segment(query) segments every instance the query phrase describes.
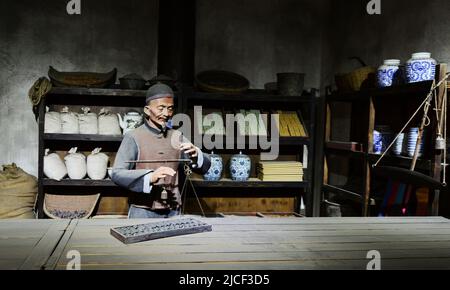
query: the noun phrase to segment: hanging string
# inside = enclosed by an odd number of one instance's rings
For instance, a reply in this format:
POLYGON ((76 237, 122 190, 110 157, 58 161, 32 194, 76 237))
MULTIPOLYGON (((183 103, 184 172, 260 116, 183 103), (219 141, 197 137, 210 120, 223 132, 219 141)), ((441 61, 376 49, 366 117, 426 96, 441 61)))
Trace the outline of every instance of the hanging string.
MULTIPOLYGON (((446 82, 444 87, 445 89, 444 94, 443 107, 442 112, 443 110, 444 128, 444 139, 446 143, 447 137, 446 139, 447 133, 447 88, 447 82, 446 82)), ((447 152, 447 144, 445 144, 443 155, 444 162, 443 171, 443 184, 445 187, 446 183, 446 176, 447 158, 446 160, 447 152)))
POLYGON ((191 179, 192 169, 186 164, 184 164, 184 171, 186 176, 181 193, 181 198, 182 200, 184 195, 184 201, 183 199, 182 207, 178 215, 182 215, 185 211, 186 199, 187 194, 187 190, 186 186, 188 182, 189 182, 192 188, 194 194, 203 216, 205 217, 206 216, 201 204, 201 203, 197 194, 194 186, 191 179))
POLYGON ((436 91, 434 91, 434 101, 435 105, 434 110, 436 113, 436 118, 438 126, 437 127, 438 132, 437 133, 438 136, 442 136, 440 120, 440 114, 442 114, 442 110, 439 108, 437 94, 436 96, 436 91))

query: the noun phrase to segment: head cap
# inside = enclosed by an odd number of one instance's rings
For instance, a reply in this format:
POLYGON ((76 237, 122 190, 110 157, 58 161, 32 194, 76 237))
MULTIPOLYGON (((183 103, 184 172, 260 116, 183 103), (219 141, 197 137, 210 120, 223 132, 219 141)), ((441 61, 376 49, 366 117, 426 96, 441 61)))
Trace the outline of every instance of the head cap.
POLYGON ((157 83, 149 88, 147 91, 146 96, 146 104, 148 104, 148 102, 152 100, 166 97, 170 97, 174 98, 174 93, 172 89, 168 86, 164 84, 160 83, 157 83))

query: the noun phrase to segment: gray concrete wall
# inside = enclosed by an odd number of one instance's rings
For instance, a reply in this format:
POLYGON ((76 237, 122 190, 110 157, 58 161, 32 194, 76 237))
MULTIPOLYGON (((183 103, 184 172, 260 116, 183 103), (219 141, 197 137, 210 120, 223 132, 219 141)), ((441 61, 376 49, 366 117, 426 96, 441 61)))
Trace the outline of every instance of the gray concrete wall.
POLYGON ((399 58, 404 64, 414 52, 427 51, 432 53, 432 57, 441 62, 450 63, 450 2, 446 0, 429 0, 425 1, 419 0, 381 0, 382 8, 381 15, 367 15, 366 10, 367 0, 332 1, 331 23, 328 33, 329 38, 329 45, 324 48, 324 56, 327 60, 328 67, 322 81, 328 84, 333 83, 333 77, 336 72, 346 72, 356 67, 357 63, 347 60, 347 56, 359 56, 369 64, 377 67, 387 58, 399 58))
POLYGON ((306 72, 305 88, 320 87, 321 65, 322 33, 325 27, 326 17, 325 9, 329 0, 285 0, 281 1, 269 0, 240 0, 220 1, 198 0, 197 5, 196 54, 196 72, 211 69, 229 70, 240 74, 249 79, 251 88, 264 88, 264 83, 276 81, 276 72, 306 72))
MULTIPOLYGON (((323 67, 322 86, 334 84, 334 74, 348 72, 360 66, 356 61, 347 60, 351 56, 360 56, 367 64, 376 68, 381 65, 384 59, 391 58, 399 59, 404 63, 410 58, 412 53, 422 51, 432 52, 432 57, 441 62, 450 63, 450 5, 449 0, 431 0, 427 1, 413 0, 381 0, 382 8, 381 15, 368 15, 366 11, 366 4, 370 1, 362 0, 348 0, 344 1, 331 1, 330 17, 331 21, 325 33, 326 42, 322 51, 322 63, 323 67)), ((334 140, 348 140, 350 123, 348 118, 350 111, 348 106, 341 105, 337 108, 333 124, 334 140)))
POLYGON ((37 175, 38 145, 38 128, 31 110, 31 104, 28 99, 28 90, 39 77, 47 75, 49 64, 62 71, 89 71, 106 72, 117 66, 118 77, 133 72, 140 74, 149 79, 156 75, 158 4, 157 0, 146 1, 134 0, 125 1, 119 0, 108 0, 82 1, 82 15, 71 16, 66 13, 66 1, 58 0, 35 1, 31 0, 1 0, 0 5, 0 128, 1 132, 0 151, 0 164, 15 162, 30 174, 37 175))
MULTIPOLYGON (((351 56, 359 56, 368 64, 376 68, 381 65, 384 59, 393 58, 400 59, 404 64, 414 52, 427 51, 432 53, 432 57, 441 62, 450 63, 450 12, 450 2, 446 0, 431 0, 427 1, 415 0, 381 0, 382 7, 381 15, 368 15, 366 11, 366 4, 370 1, 362 0, 347 0, 345 1, 331 1, 330 17, 331 21, 325 34, 326 43, 323 49, 322 60, 323 69, 322 86, 334 84, 334 74, 350 71, 358 66, 358 62, 347 60, 351 56)), ((348 139, 349 129, 349 108, 341 105, 336 112, 333 127, 340 130, 332 130, 338 133, 334 136, 336 140, 343 140, 348 139)))

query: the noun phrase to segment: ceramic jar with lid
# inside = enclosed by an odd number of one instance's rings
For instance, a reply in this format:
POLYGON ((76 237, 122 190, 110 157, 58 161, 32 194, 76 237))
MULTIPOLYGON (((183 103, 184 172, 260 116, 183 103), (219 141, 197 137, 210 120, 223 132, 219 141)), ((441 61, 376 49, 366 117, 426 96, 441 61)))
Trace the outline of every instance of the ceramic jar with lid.
POLYGON ((216 154, 213 153, 215 152, 211 152, 210 158, 211 162, 211 165, 209 169, 206 174, 203 175, 204 180, 209 181, 217 181, 221 179, 223 168, 223 160, 221 156, 216 154))
POLYGON ((245 181, 249 179, 250 175, 251 165, 251 161, 250 157, 241 152, 238 154, 236 154, 231 157, 230 164, 230 171, 231 179, 235 181, 245 181))
POLYGON ((386 60, 385 60, 383 65, 378 68, 377 73, 377 78, 378 86, 381 87, 387 87, 392 86, 394 79, 396 75, 399 71, 400 60, 396 59, 388 59, 386 60))
POLYGON ((433 80, 435 78, 436 66, 437 62, 431 57, 431 53, 425 52, 420 52, 412 54, 411 59, 407 61, 406 70, 406 76, 408 83, 413 83, 417 82, 433 80))

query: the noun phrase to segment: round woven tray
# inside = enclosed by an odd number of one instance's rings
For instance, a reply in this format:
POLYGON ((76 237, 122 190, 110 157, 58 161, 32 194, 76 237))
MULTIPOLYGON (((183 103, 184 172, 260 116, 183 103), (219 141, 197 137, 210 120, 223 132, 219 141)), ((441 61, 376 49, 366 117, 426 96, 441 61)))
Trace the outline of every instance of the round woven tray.
POLYGON ((199 89, 208 92, 231 93, 238 94, 246 91, 249 87, 249 81, 244 77, 238 74, 232 72, 216 70, 211 70, 202 72, 196 75, 195 81, 199 89))
POLYGON ((43 207, 45 214, 49 217, 54 219, 73 218, 86 219, 90 217, 99 199, 100 194, 90 195, 61 195, 45 194, 44 203, 43 207))

